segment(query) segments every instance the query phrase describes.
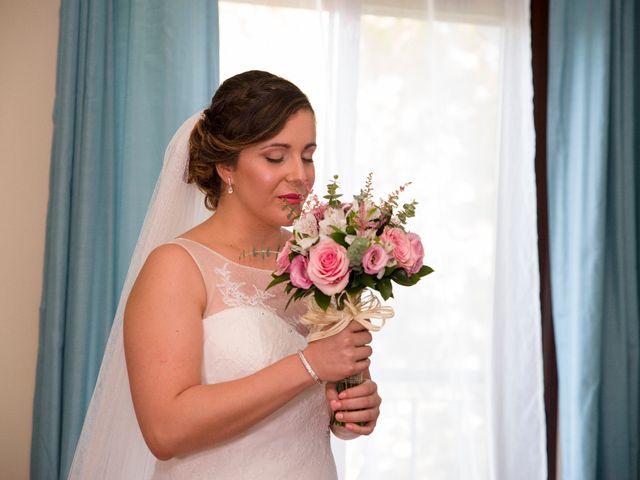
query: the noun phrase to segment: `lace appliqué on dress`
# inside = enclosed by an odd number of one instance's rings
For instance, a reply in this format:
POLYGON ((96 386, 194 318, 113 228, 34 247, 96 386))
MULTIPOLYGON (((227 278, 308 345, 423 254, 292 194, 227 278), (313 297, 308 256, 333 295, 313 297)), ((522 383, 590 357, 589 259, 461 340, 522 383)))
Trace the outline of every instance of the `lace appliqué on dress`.
POLYGON ((255 306, 263 308, 275 314, 275 309, 266 303, 266 301, 273 298, 274 294, 261 289, 254 285, 253 288, 255 293, 252 295, 245 293, 240 289, 247 284, 244 282, 232 282, 229 270, 229 264, 225 263, 222 267, 214 270, 221 280, 216 286, 222 295, 222 299, 225 305, 229 307, 248 306, 255 306))

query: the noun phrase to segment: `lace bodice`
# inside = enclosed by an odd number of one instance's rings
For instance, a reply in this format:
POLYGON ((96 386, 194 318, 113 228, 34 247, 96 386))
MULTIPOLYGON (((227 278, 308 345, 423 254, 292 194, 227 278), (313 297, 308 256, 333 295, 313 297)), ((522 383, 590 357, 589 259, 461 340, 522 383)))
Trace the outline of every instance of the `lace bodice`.
MULTIPOLYGON (((297 322, 303 306, 293 303, 285 310, 287 298, 281 285, 266 291, 265 287, 271 279, 270 271, 245 266, 231 261, 205 246, 193 241, 181 238, 173 242, 186 249, 199 267, 205 283, 207 294, 207 303, 203 317, 203 350, 202 383, 215 383, 229 381, 251 374, 306 346, 305 328, 297 322)), ((156 464, 154 479, 221 479, 333 480, 337 478, 335 466, 329 443, 329 411, 322 386, 317 385, 307 390, 247 431, 223 443, 197 453, 156 464)))

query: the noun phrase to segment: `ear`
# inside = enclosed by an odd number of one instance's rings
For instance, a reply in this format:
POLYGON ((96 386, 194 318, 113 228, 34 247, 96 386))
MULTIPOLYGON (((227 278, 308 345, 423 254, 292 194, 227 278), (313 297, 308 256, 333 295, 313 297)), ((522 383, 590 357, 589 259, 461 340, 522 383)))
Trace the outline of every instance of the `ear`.
POLYGON ((225 184, 230 176, 233 180, 233 170, 234 170, 231 166, 222 164, 216 164, 215 167, 218 174, 225 184))

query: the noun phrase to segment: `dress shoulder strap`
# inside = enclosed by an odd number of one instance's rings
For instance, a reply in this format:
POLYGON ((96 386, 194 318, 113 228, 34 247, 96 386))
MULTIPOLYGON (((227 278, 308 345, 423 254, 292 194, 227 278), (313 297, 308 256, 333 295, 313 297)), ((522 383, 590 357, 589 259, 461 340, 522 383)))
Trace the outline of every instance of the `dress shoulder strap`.
POLYGON ((179 237, 168 243, 179 245, 185 249, 193 259, 203 274, 204 278, 204 272, 208 270, 208 265, 212 261, 211 257, 214 253, 207 247, 195 241, 185 238, 179 237))
POLYGON ((215 270, 219 263, 219 256, 209 248, 195 241, 180 237, 168 243, 182 246, 192 258, 196 264, 202 276, 205 285, 207 298, 207 306, 204 312, 208 312, 214 300, 215 278, 215 270))

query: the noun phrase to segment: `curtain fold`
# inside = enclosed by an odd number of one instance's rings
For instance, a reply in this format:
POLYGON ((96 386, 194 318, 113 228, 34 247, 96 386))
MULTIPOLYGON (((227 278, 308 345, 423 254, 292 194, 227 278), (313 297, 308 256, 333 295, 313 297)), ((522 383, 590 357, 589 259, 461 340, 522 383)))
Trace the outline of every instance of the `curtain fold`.
POLYGON ((45 256, 43 295, 40 310, 40 327, 31 457, 31 477, 35 479, 66 478, 88 403, 90 399, 131 253, 162 163, 163 151, 172 134, 184 119, 207 104, 218 81, 218 46, 217 1, 95 1, 63 0, 61 4, 56 94, 45 256))
POLYGON ((535 174, 535 136, 533 120, 533 86, 531 61, 530 6, 528 0, 503 2, 505 16, 502 44, 503 67, 500 84, 501 94, 499 112, 500 121, 499 148, 495 286, 491 352, 491 388, 489 406, 491 413, 491 479, 546 479, 546 436, 543 391, 543 377, 537 223, 537 208, 535 174))
POLYGON ((640 36, 637 31, 640 20, 640 7, 632 0, 583 1, 571 0, 550 0, 548 143, 548 165, 553 311, 557 345, 560 400, 559 406, 562 478, 586 480, 599 478, 640 479, 640 326, 638 249, 639 231, 640 106, 637 85, 640 80, 640 36))

